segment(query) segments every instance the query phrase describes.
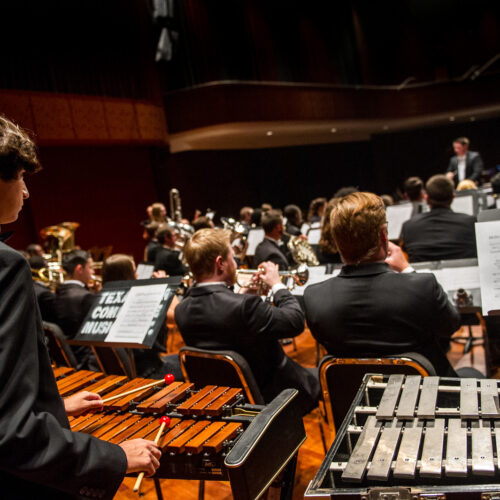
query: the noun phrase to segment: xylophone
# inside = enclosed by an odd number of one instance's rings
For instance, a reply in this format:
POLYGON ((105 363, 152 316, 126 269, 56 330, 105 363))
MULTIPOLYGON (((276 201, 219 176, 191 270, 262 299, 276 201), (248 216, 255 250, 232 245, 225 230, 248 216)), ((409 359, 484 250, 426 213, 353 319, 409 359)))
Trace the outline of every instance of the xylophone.
POLYGON ((498 497, 500 473, 500 417, 498 380, 480 379, 462 379, 397 375, 367 375, 320 469, 306 491, 306 497, 327 498, 347 495, 351 498, 360 497, 366 499, 384 498, 391 499, 446 498, 466 494, 480 498, 498 497))
MULTIPOLYGON (((170 425, 165 429, 158 442, 163 455, 155 477, 180 479, 229 480, 235 500, 257 499, 268 487, 289 462, 294 464, 294 458, 305 437, 304 426, 292 403, 297 391, 290 389, 284 391, 268 405, 263 406, 246 404, 242 389, 209 385, 199 388, 189 382, 174 382, 166 386, 148 387, 132 394, 105 402, 101 412, 70 418, 71 430, 79 432, 84 432, 117 445, 126 440, 140 438, 154 440, 160 427, 160 416, 165 415, 170 416, 170 425)), ((139 378, 129 380, 125 377, 82 370, 77 372, 67 368, 55 368, 54 372, 61 396, 66 397, 78 391, 85 390, 100 394, 105 401, 112 397, 149 384, 155 380, 139 378)))

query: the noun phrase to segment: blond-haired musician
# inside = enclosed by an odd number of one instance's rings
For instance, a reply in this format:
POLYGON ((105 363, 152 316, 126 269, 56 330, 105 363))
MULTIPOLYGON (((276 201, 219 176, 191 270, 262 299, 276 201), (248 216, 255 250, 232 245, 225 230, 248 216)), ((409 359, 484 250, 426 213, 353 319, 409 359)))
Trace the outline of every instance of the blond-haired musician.
POLYGON ((439 337, 449 338, 459 325, 459 314, 449 301, 447 295, 432 274, 412 272, 403 256, 400 248, 388 241, 385 207, 381 198, 371 193, 352 193, 341 199, 331 212, 331 225, 335 242, 341 255, 344 265, 338 276, 307 288, 304 295, 307 323, 314 337, 327 348, 328 353, 342 357, 374 357, 414 352, 426 356, 440 376, 456 376, 438 342, 439 337))
POLYGON ((196 232, 186 245, 185 256, 196 281, 196 285, 190 289, 175 311, 176 322, 186 344, 198 348, 236 351, 246 359, 250 366, 265 400, 269 401, 285 388, 291 387, 299 390, 299 404, 302 412, 307 413, 317 402, 319 395, 319 383, 314 373, 302 367, 286 356, 278 339, 294 337, 304 330, 304 315, 297 301, 280 281, 277 265, 270 262, 262 262, 263 271, 260 277, 274 292, 274 308, 258 296, 249 294, 235 294, 231 288, 234 284, 237 268, 230 242, 230 233, 220 229, 203 229, 196 232))

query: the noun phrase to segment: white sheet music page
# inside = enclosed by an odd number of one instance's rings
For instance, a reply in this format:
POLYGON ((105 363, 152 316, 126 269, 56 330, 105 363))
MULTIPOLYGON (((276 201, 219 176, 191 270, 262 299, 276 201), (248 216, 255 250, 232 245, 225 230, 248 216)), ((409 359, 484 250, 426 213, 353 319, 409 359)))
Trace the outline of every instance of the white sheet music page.
POLYGON ((413 211, 413 205, 410 203, 405 203, 403 204, 386 207, 386 216, 388 223, 388 236, 390 240, 398 240, 400 236, 402 228, 403 223, 410 219, 412 215, 413 211))
POLYGON ((480 288, 479 266, 469 266, 468 267, 444 268, 441 271, 444 276, 444 281, 446 285, 446 290, 457 290, 461 288, 468 290, 480 288))
POLYGON ((248 244, 247 255, 251 256, 255 255, 256 248, 260 242, 262 242, 265 234, 263 229, 259 228, 250 229, 247 240, 248 244))
POLYGON ((487 314, 490 311, 500 309, 500 221, 489 221, 475 224, 476 237, 481 288, 482 306, 483 314, 487 314))
POLYGON ((154 319, 158 316, 161 302, 168 288, 167 284, 136 286, 131 288, 123 305, 106 339, 106 342, 112 342, 135 343, 142 344, 149 330, 154 324, 154 319))
POLYGON ((472 195, 468 196, 458 196, 454 198, 450 208, 455 212, 462 213, 470 215, 474 215, 474 199, 472 195))

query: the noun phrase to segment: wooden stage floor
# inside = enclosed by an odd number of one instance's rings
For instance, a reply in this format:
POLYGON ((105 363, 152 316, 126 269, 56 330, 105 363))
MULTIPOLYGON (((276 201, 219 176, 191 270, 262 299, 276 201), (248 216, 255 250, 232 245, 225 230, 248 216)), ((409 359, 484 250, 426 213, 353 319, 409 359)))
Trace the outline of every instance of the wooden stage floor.
MULTIPOLYGON (((320 415, 318 408, 304 418, 307 439, 300 449, 299 453, 294 490, 293 500, 302 499, 307 486, 315 475, 325 455, 321 439, 319 423, 320 415)), ((457 368, 464 366, 472 366, 484 373, 486 368, 484 349, 481 344, 474 346, 469 354, 463 356, 463 346, 452 342, 448 357, 452 365, 457 368)), ((284 347, 287 354, 303 366, 314 367, 316 359, 316 343, 307 329, 306 331, 296 338, 296 350, 291 346, 284 347)), ((180 480, 161 480, 161 485, 164 498, 169 500, 176 499, 189 500, 198 498, 198 481, 180 480)), ((227 500, 232 499, 231 489, 228 482, 209 481, 205 482, 205 500, 227 500)), ((135 499, 139 498, 132 490, 136 479, 126 478, 120 487, 115 497, 116 500, 135 499)), ((157 500, 153 480, 145 478, 141 489, 144 500, 157 500)), ((182 345, 182 340, 178 332, 169 343, 169 347, 172 352, 177 352, 182 345)), ((324 429, 328 447, 334 438, 325 424, 324 429)), ((473 336, 480 335, 480 327, 473 327, 473 336)), ((465 327, 463 332, 459 331, 454 335, 466 335, 465 327)), ((494 377, 500 378, 495 372, 494 377)))

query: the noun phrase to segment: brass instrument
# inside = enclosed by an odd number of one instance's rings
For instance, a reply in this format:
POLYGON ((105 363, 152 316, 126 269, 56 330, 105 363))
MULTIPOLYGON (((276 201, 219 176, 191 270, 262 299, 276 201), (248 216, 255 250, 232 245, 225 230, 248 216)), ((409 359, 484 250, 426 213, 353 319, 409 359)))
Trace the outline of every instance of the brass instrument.
POLYGON ((223 228, 231 231, 231 243, 238 238, 245 242, 247 235, 247 230, 243 224, 233 218, 221 217, 220 219, 223 225, 223 228))
MULTIPOLYGON (((279 273, 281 280, 288 290, 292 290, 297 286, 301 287, 305 285, 309 278, 309 271, 306 265, 299 265, 296 269, 285 271, 279 271, 279 273)), ((238 269, 236 272, 236 283, 243 288, 249 288, 257 291, 259 295, 262 295, 266 287, 262 280, 256 282, 252 282, 255 275, 262 272, 262 268, 257 269, 238 269)))
POLYGON ((293 259, 298 265, 317 266, 320 264, 315 253, 308 241, 300 236, 290 236, 287 246, 291 253, 293 259))
POLYGON ((50 287, 54 288, 60 283, 64 283, 65 272, 62 267, 61 263, 54 261, 47 262, 47 266, 39 269, 31 269, 33 279, 49 285, 50 287))
POLYGON ((171 214, 171 220, 176 223, 181 223, 182 217, 182 210, 180 194, 178 189, 172 188, 169 193, 170 210, 171 214))

